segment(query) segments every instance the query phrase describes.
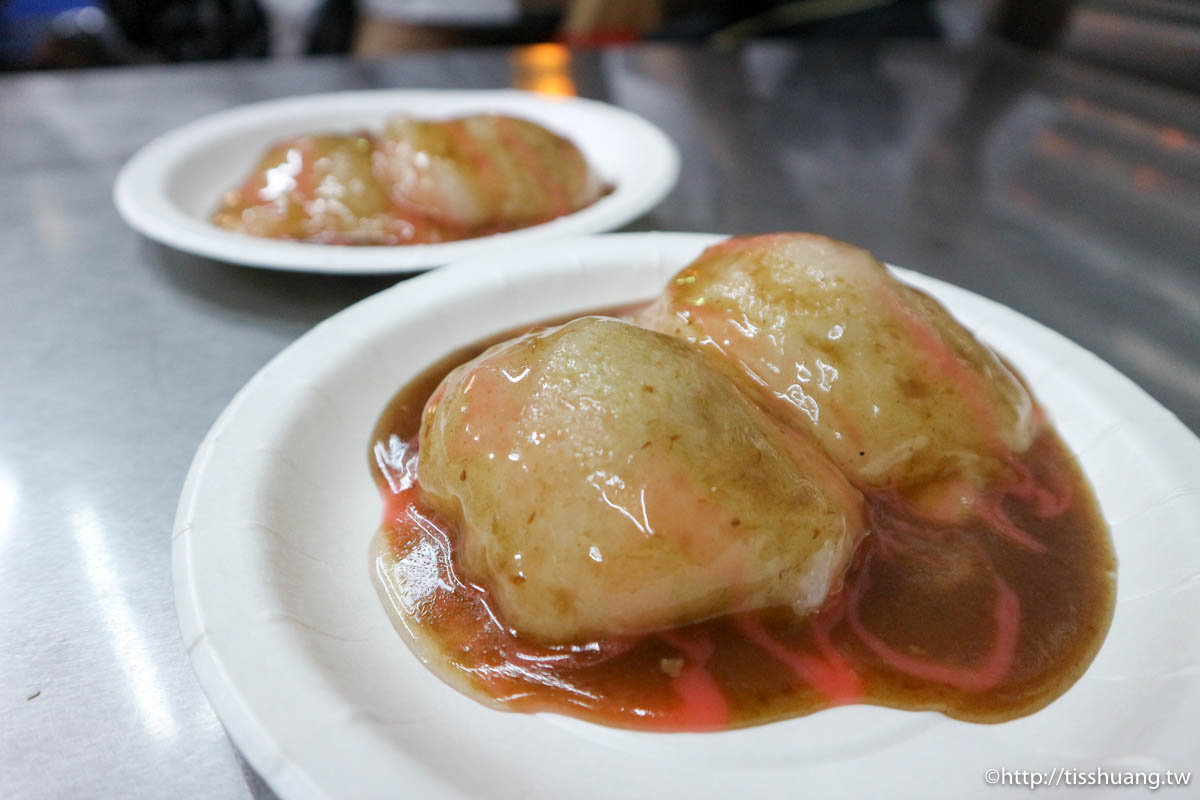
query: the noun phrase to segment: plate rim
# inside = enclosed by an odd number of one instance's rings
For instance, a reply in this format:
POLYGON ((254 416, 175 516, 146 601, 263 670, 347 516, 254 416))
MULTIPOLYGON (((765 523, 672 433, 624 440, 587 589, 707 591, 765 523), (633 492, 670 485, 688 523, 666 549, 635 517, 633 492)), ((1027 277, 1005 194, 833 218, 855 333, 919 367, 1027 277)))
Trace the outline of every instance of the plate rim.
MULTIPOLYGON (((177 614, 187 653, 205 694, 237 748, 274 791, 287 800, 333 797, 299 763, 289 758, 266 723, 249 706, 204 631, 203 611, 193 595, 196 588, 189 551, 193 543, 192 520, 200 486, 214 451, 213 445, 249 396, 267 386, 277 365, 319 344, 327 332, 373 314, 376 307, 389 307, 398 297, 410 294, 417 296, 431 284, 450 284, 489 267, 489 259, 477 257, 454 262, 446 267, 394 285, 345 308, 315 326, 278 353, 239 390, 217 418, 197 449, 183 486, 172 531, 172 572, 177 614), (190 630, 201 632, 189 641, 190 630)), ((921 283, 945 286, 1016 315, 1087 361, 1100 370, 1106 381, 1114 381, 1136 394, 1143 407, 1155 415, 1145 423, 1177 437, 1169 442, 1176 455, 1187 450, 1200 456, 1200 439, 1169 411, 1132 380, 1087 349, 1041 323, 991 299, 936 278, 888 264, 889 268, 908 281, 915 275, 921 283)), ((597 235, 542 243, 521 250, 529 255, 570 244, 619 247, 623 244, 645 242, 648 249, 657 240, 692 243, 698 248, 726 238, 726 234, 642 232, 597 235)))
MULTIPOLYGON (((653 209, 676 187, 682 169, 679 147, 659 126, 635 112, 607 102, 583 97, 560 97, 512 88, 482 89, 376 88, 295 95, 243 104, 209 113, 167 130, 141 146, 121 167, 112 186, 112 200, 120 216, 134 231, 155 242, 188 253, 241 267, 322 274, 363 275, 407 274, 434 268, 494 251, 562 237, 596 234, 620 228, 653 209), (165 213, 156 209, 165 179, 182 158, 216 136, 239 127, 249 127, 269 114, 299 114, 339 105, 358 107, 390 97, 397 103, 452 98, 476 106, 478 111, 518 111, 516 104, 568 105, 601 115, 639 132, 655 160, 657 171, 639 173, 639 183, 617 185, 611 193, 580 210, 540 224, 498 234, 435 244, 366 246, 334 245, 267 239, 226 231, 179 211, 179 215, 204 225, 203 230, 179 225, 173 209, 165 213)), ((580 133, 558 128, 559 133, 577 141, 580 133)))

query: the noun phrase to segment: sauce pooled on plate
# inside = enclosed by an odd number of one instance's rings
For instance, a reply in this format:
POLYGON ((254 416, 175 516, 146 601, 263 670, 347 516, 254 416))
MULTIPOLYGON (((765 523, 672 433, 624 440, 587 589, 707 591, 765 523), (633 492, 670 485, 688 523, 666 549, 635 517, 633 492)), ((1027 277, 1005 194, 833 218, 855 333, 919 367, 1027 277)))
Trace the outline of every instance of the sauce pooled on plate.
MULTIPOLYGON (((432 670, 450 684, 487 705, 515 711, 554 711, 605 724, 655 731, 707 731, 758 724, 854 702, 932 711, 975 722, 1000 722, 1032 713, 1061 695, 1081 676, 1102 643, 1113 612, 1115 562, 1108 533, 1086 479, 1036 405, 1010 419, 1029 432, 1019 446, 1001 447, 984 435, 981 456, 957 448, 949 459, 921 454, 921 445, 887 447, 914 461, 904 479, 854 474, 855 460, 843 467, 855 489, 843 490, 823 476, 824 457, 806 443, 789 457, 810 468, 838 503, 854 507, 843 527, 866 532, 846 538, 847 555, 816 609, 757 588, 754 555, 722 574, 736 588, 714 606, 699 583, 662 578, 662 586, 695 593, 694 620, 642 616, 603 631, 588 615, 595 605, 573 610, 571 592, 543 612, 558 625, 512 624, 525 575, 518 566, 487 561, 506 550, 471 550, 464 568, 464 547, 481 543, 464 538, 461 505, 479 504, 483 485, 462 470, 463 489, 453 502, 426 493, 419 482, 421 441, 438 441, 421 430, 423 410, 432 420, 438 403, 470 383, 490 358, 511 381, 515 342, 488 350, 490 342, 453 354, 405 386, 390 404, 375 430, 372 463, 385 508, 372 553, 373 577, 399 632, 432 670)), ((744 495, 714 483, 714 503, 696 516, 672 500, 669 514, 693 527, 728 525, 719 536, 751 537, 750 522, 765 530, 775 516, 720 517, 744 495)), ((922 319, 908 317, 899 324, 927 367, 923 381, 971 382, 971 370, 917 328, 922 319)), ((747 424, 807 432, 738 375, 746 359, 713 369, 764 409, 761 417, 751 409, 747 424)), ((518 411, 492 401, 476 420, 490 420, 514 442, 527 434, 512 419, 553 419, 550 407, 531 412, 525 395, 518 411)), ((639 511, 621 497, 625 487, 610 480, 600 486, 605 515, 634 509, 634 529, 667 518, 653 499, 639 511)), ((594 520, 553 518, 554 506, 570 507, 561 491, 557 501, 538 500, 555 525, 567 542, 578 535, 582 552, 601 537, 594 520)), ((514 555, 529 562, 568 566, 551 530, 514 555)), ((591 318, 533 334, 554 343, 585 325, 602 330, 606 323, 591 318)), ((502 526, 507 508, 480 505, 473 524, 502 526)), ((732 455, 728 482, 751 479, 739 455, 732 455)), ((613 399, 604 417, 578 416, 583 421, 630 415, 613 399)), ((436 465, 451 484, 459 477, 457 460, 436 465)), ((668 386, 638 379, 639 391, 657 395, 668 386)), ((721 353, 706 353, 716 364, 736 347, 717 339, 721 353)), ((646 429, 676 436, 657 416, 646 429)), ((632 325, 609 322, 622 342, 632 325)), ((998 404, 1020 393, 1010 387, 997 391, 998 404)), ((836 461, 852 458, 846 448, 829 447, 836 461)), ((614 556, 591 547, 598 567, 614 556)), ((515 464, 535 450, 511 447, 515 464)), ((953 401, 952 386, 937 396, 942 407, 953 401)), ((643 321, 654 311, 618 314, 643 321)), ((900 436, 902 423, 876 437, 900 436)), ((816 495, 800 488, 802 506, 816 495)), ((655 369, 660 381, 671 380, 660 364, 655 369)), ((803 345, 793 334, 789 354, 803 345)), ((886 461, 899 477, 897 456, 886 461)), ((931 390, 919 387, 914 405, 931 390)), ((573 392, 586 381, 566 381, 573 392)), ((838 363, 845 374, 854 358, 838 363)))

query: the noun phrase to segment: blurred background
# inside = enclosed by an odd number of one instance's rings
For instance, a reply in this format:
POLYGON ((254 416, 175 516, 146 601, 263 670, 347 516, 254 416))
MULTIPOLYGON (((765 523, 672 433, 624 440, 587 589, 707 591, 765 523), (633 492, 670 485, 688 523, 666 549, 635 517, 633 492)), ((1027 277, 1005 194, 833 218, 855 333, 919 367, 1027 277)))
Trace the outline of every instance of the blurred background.
POLYGON ((397 52, 477 45, 513 45, 553 41, 583 48, 637 41, 694 41, 724 50, 756 39, 788 37, 878 39, 904 37, 934 38, 966 47, 987 36, 1041 49, 1178 88, 1200 90, 1200 0, 836 0, 691 2, 684 0, 186 0, 0 0, 0 67, 10 71, 228 59, 292 57, 307 54, 347 54, 374 58, 397 52))

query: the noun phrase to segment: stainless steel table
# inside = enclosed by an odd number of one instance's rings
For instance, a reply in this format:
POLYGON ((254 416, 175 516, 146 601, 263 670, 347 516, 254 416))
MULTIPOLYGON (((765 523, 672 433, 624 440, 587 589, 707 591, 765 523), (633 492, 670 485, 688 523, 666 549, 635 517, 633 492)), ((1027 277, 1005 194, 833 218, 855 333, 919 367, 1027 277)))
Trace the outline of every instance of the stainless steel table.
MULTIPOLYGON (((118 166, 149 138, 198 116, 241 103, 294 94, 369 87, 496 87, 513 79, 513 53, 483 51, 422 55, 381 63, 320 60, 35 75, 0 79, 0 677, 0 798, 272 796, 238 756, 204 698, 177 633, 169 563, 171 522, 178 493, 195 447, 227 401, 268 359, 311 325, 391 281, 270 273, 201 260, 144 241, 122 224, 109 199, 118 166)), ((638 229, 753 232, 783 229, 815 230, 865 245, 884 258, 993 297, 1079 341, 1132 377, 1197 431, 1200 422, 1200 99, 1065 63, 994 48, 963 55, 926 43, 889 43, 876 46, 764 45, 721 57, 695 49, 649 46, 572 56, 570 77, 579 92, 629 108, 660 124, 681 145, 685 168, 678 188, 638 229)))

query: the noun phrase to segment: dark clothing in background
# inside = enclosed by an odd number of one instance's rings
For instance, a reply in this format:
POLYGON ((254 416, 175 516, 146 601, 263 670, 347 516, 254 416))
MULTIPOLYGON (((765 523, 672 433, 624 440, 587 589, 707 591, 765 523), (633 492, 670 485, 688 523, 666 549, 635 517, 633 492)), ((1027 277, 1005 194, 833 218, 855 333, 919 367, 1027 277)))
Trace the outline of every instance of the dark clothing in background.
MULTIPOLYGON (((941 28, 934 15, 929 0, 893 0, 870 8, 854 11, 852 3, 847 3, 847 13, 838 13, 822 19, 782 25, 766 23, 754 36, 803 36, 808 38, 877 39, 888 37, 936 37, 942 34, 941 28)), ((655 38, 676 39, 706 38, 743 20, 766 16, 783 6, 796 6, 800 4, 774 0, 721 0, 707 4, 666 0, 667 20, 655 33, 655 38)))
POLYGON ((269 52, 269 31, 267 17, 255 0, 107 0, 106 7, 128 42, 152 56, 169 61, 187 61, 266 57, 269 52))

